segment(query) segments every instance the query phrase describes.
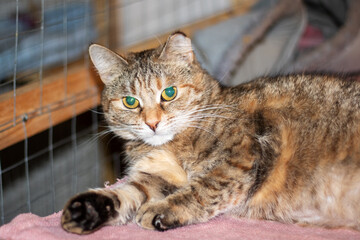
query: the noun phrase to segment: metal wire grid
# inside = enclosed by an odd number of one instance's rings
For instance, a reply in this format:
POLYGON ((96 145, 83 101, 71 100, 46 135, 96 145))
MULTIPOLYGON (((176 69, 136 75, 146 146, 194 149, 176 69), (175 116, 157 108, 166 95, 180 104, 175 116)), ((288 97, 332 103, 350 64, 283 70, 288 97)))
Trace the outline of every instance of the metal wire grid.
MULTIPOLYGON (((57 204, 59 183, 64 182, 69 191, 61 198, 67 198, 78 191, 91 187, 99 186, 100 174, 98 140, 94 139, 91 143, 91 149, 79 143, 80 140, 86 142, 89 135, 98 133, 98 116, 95 112, 91 113, 91 123, 87 123, 88 127, 80 132, 78 131, 75 103, 89 98, 89 94, 98 94, 94 91, 82 92, 75 96, 68 96, 67 82, 69 59, 68 24, 69 18, 67 5, 76 2, 83 2, 85 6, 84 14, 70 20, 82 20, 85 31, 93 23, 89 20, 96 14, 101 14, 108 18, 109 5, 107 0, 103 12, 92 12, 89 0, 81 1, 62 1, 63 14, 61 22, 54 22, 46 24, 44 16, 48 7, 53 7, 60 1, 39 1, 39 24, 38 28, 20 31, 19 26, 20 13, 19 9, 21 4, 25 4, 25 1, 16 0, 14 4, 15 14, 15 27, 14 34, 0 35, 0 40, 6 41, 12 38, 14 42, 13 47, 13 68, 12 81, 0 82, 0 88, 11 83, 13 95, 13 117, 11 122, 1 123, 0 130, 4 131, 19 124, 23 125, 24 141, 14 146, 15 150, 4 149, 0 154, 0 225, 6 223, 19 213, 26 212, 32 212, 45 215, 60 209, 63 204, 63 199, 57 204), (44 65, 44 50, 46 34, 45 29, 61 25, 63 29, 61 34, 66 44, 58 54, 63 54, 62 63, 65 95, 63 100, 50 105, 43 105, 43 70, 50 67, 44 65), (40 107, 34 111, 21 116, 17 115, 17 96, 18 82, 30 75, 37 75, 36 78, 39 83, 40 95, 40 107), (37 44, 40 52, 37 56, 39 60, 38 68, 29 69, 25 74, 18 73, 19 65, 18 57, 20 41, 19 37, 37 33, 40 41, 33 44, 35 48, 37 44), (28 138, 27 133, 26 120, 47 113, 49 117, 48 141, 48 145, 35 152, 29 150, 29 141, 35 141, 37 137, 28 138), (73 115, 70 121, 71 130, 68 136, 54 142, 54 129, 51 113, 65 106, 73 106, 73 115), (70 179, 70 183, 58 176, 56 166, 59 166, 59 152, 55 157, 53 152, 63 148, 70 144, 72 153, 70 166, 65 167, 66 176, 70 179), (35 168, 40 162, 43 166, 41 174, 47 174, 51 177, 41 185, 33 186, 35 168), (87 179, 86 183, 80 182, 81 172, 86 175, 90 170, 93 181, 87 179), (78 165, 93 155, 94 161, 87 165, 87 170, 78 165), (44 197, 48 199, 45 203, 49 205, 45 211, 39 207, 40 200, 44 197), (14 197, 12 191, 13 186, 17 186, 13 191, 21 190, 21 194, 14 197), (23 153, 22 157, 17 159, 13 155, 14 151, 23 153), (39 191, 35 188, 46 188, 48 191, 39 191), (86 154, 83 149, 88 149, 86 154), (20 185, 16 182, 20 180, 20 185)), ((84 42, 81 46, 84 57, 83 63, 86 69, 90 65, 86 51, 91 38, 89 33, 85 32, 84 42)), ((108 37, 103 31, 99 33, 108 37)))
MULTIPOLYGON (((17 160, 15 156, 15 163, 7 163, 7 167, 0 166, 0 210, 1 224, 6 223, 18 214, 24 212, 32 212, 41 215, 45 215, 61 209, 65 200, 79 191, 83 191, 90 187, 97 187, 101 185, 100 177, 101 171, 99 155, 98 139, 89 140, 89 135, 93 135, 97 133, 98 125, 98 115, 93 112, 87 114, 87 118, 91 117, 91 124, 81 131, 77 130, 77 116, 65 124, 69 125, 70 131, 69 136, 55 140, 54 135, 54 128, 59 128, 51 126, 40 138, 43 142, 45 139, 46 146, 35 152, 29 153, 29 146, 36 144, 38 136, 27 138, 21 143, 13 147, 23 147, 23 158, 17 160), (66 188, 64 191, 58 188, 66 188), (66 152, 66 156, 61 156, 66 152), (57 169, 61 166, 62 170, 57 169), (36 176, 40 174, 44 176, 36 176)), ((3 152, 0 160, 4 160, 3 156, 8 157, 9 153, 3 152)), ((14 149, 7 152, 18 151, 18 149, 14 149)))
POLYGON ((69 41, 69 21, 82 20, 82 27, 85 31, 85 36, 80 47, 84 56, 83 63, 88 69, 90 63, 86 51, 90 40, 95 41, 88 30, 94 22, 92 18, 102 16, 102 21, 106 27, 100 30, 97 35, 105 38, 104 44, 109 45, 109 21, 110 11, 120 11, 124 14, 121 19, 122 34, 118 41, 124 45, 130 45, 140 41, 177 28, 230 7, 230 1, 202 0, 170 0, 166 1, 160 0, 131 0, 115 1, 115 5, 110 6, 110 0, 103 1, 103 7, 101 11, 95 11, 90 7, 98 3, 94 0, 61 1, 47 0, 39 0, 35 1, 40 7, 38 11, 39 23, 37 28, 20 30, 20 9, 26 1, 22 0, 17 0, 13 2, 15 9, 15 29, 14 34, 0 36, 0 41, 13 39, 13 69, 11 81, 0 82, 0 89, 12 83, 13 101, 13 116, 10 122, 0 123, 0 132, 22 123, 25 138, 23 142, 15 145, 23 155, 19 161, 13 161, 9 163, 9 159, 3 158, 13 158, 1 152, 0 157, 0 225, 5 224, 18 214, 24 212, 31 212, 41 215, 45 215, 58 210, 63 206, 63 200, 59 198, 58 189, 60 184, 62 188, 67 189, 65 198, 74 194, 82 188, 93 187, 99 184, 101 165, 98 139, 91 141, 97 147, 92 147, 90 152, 84 153, 84 149, 89 150, 86 146, 89 134, 96 134, 98 130, 98 116, 95 112, 91 113, 91 122, 86 129, 79 132, 75 106, 75 103, 89 98, 96 93, 90 89, 75 96, 67 96, 68 88, 67 82, 69 61, 69 56, 72 50, 69 41), (62 30, 59 34, 64 41, 64 47, 57 53, 62 55, 62 66, 64 78, 64 89, 65 95, 63 100, 49 105, 43 105, 44 71, 51 67, 45 64, 46 54, 46 29, 62 25, 62 30), (17 111, 17 90, 22 80, 34 75, 39 84, 40 94, 40 101, 39 108, 30 113, 18 116, 17 111), (48 144, 37 152, 32 151, 29 144, 34 138, 27 138, 26 120, 44 114, 49 114, 49 128, 46 132, 48 144), (20 38, 33 33, 39 34, 39 41, 35 43, 39 52, 37 56, 40 61, 37 67, 20 71, 21 67, 19 60, 20 38), (74 106, 73 115, 70 121, 71 129, 69 136, 54 142, 54 128, 51 113, 66 106, 74 106), (59 151, 69 144, 71 150, 71 163, 68 167, 61 179, 56 172, 59 165, 59 151), (95 181, 80 184, 80 164, 90 156, 95 156, 94 164, 81 172, 87 174, 92 168, 95 181), (15 179, 20 170, 23 183, 22 194, 25 198, 25 203, 18 195, 16 199, 8 198, 9 190, 14 185, 11 181, 15 179), (45 165, 45 171, 49 176, 43 186, 33 186, 32 182, 36 171, 32 167, 38 165, 38 161, 45 165), (45 15, 47 8, 61 5, 62 15, 61 21, 47 23, 45 15), (69 17, 68 6, 80 2, 85 6, 83 15, 69 17), (45 196, 51 207, 45 211, 36 203, 45 196), (47 190, 37 194, 33 193, 33 188, 46 188, 47 190), (12 208, 14 201, 21 202, 12 208), (70 179, 70 183, 62 180, 65 178, 70 179), (85 141, 86 144, 79 144, 79 141, 85 141), (150 20, 157 17, 155 21, 150 20))
MULTIPOLYGON (((72 61, 76 60, 80 55, 84 55, 84 64, 87 69, 89 66, 88 56, 86 51, 90 42, 95 40, 94 36, 90 36, 88 29, 92 28, 93 22, 89 20, 98 15, 103 15, 107 23, 110 9, 108 4, 109 0, 103 1, 105 6, 104 10, 92 12, 90 8, 95 0, 83 0, 67 1, 69 0, 57 1, 52 0, 46 1, 47 7, 44 0, 38 0, 40 3, 40 10, 32 15, 39 16, 39 22, 38 27, 21 31, 19 29, 19 8, 20 2, 25 3, 26 1, 15 0, 15 30, 14 34, 0 36, 0 40, 4 41, 6 46, 6 41, 13 39, 13 71, 11 81, 7 76, 5 72, 0 78, 8 79, 7 81, 0 81, 0 88, 11 90, 7 87, 12 83, 13 103, 13 117, 11 121, 0 123, 0 132, 5 131, 21 123, 25 120, 56 110, 62 107, 72 105, 73 101, 78 102, 97 94, 97 92, 90 88, 83 92, 79 95, 70 97, 67 95, 68 91, 67 81, 69 60, 69 51, 75 50, 67 48, 69 44, 68 35, 68 26, 70 21, 82 21, 84 26, 76 26, 84 30, 83 42, 77 47, 82 49, 76 56, 72 56, 72 61), (45 106, 43 103, 43 74, 45 70, 53 68, 54 64, 59 65, 59 61, 62 61, 64 85, 64 100, 45 106), (17 91, 19 83, 34 78, 39 82, 40 95, 39 93, 39 107, 33 111, 24 115, 17 114, 17 91), (44 46, 52 43, 45 41, 45 29, 50 29, 54 27, 62 27, 62 31, 57 34, 63 38, 62 44, 64 44, 63 48, 58 50, 57 54, 62 55, 62 59, 44 66, 44 46), (25 69, 26 70, 18 73, 19 65, 18 61, 19 51, 19 37, 27 37, 28 34, 39 35, 39 42, 33 42, 33 45, 27 46, 21 49, 23 52, 32 48, 37 48, 37 52, 33 61, 39 61, 35 68, 25 69), (62 21, 50 21, 46 25, 44 15, 47 8, 59 7, 59 1, 62 5, 63 12, 62 21), (69 3, 83 3, 84 9, 84 15, 72 16, 70 20, 68 14, 68 7, 69 3)), ((108 29, 101 29, 98 34, 106 37, 105 46, 108 41, 107 37, 109 34, 105 32, 108 29)), ((6 63, 5 59, 2 63, 6 63)))

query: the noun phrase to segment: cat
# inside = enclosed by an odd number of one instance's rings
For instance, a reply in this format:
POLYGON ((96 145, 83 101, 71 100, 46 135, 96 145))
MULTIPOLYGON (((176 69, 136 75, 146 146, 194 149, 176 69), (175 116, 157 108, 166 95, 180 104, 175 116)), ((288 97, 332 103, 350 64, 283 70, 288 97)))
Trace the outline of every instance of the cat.
POLYGON ((93 189, 75 196, 65 205, 61 220, 62 226, 66 231, 79 234, 89 234, 104 225, 116 225, 134 222, 143 228, 162 231, 195 223, 205 222, 221 214, 258 219, 263 219, 303 225, 360 229, 360 82, 347 80, 334 76, 304 74, 262 78, 234 87, 223 87, 200 66, 192 50, 191 41, 184 33, 176 32, 170 36, 165 44, 157 48, 129 54, 124 58, 99 45, 91 45, 89 51, 91 59, 105 86, 102 98, 103 111, 109 126, 115 134, 127 140, 125 152, 130 165, 126 182, 114 187, 93 189))

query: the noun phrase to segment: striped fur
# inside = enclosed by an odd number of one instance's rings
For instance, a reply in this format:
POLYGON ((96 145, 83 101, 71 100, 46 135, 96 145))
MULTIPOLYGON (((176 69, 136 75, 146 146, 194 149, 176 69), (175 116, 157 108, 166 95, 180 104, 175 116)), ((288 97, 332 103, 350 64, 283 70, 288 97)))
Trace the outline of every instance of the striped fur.
POLYGON ((190 40, 180 33, 170 36, 165 46, 142 52, 129 54, 125 59, 100 46, 94 45, 90 47, 90 55, 105 85, 103 104, 105 116, 112 130, 121 137, 129 140, 125 150, 130 164, 128 181, 117 188, 94 189, 70 199, 63 211, 62 225, 67 231, 82 234, 90 233, 105 224, 123 224, 132 221, 147 229, 165 230, 194 223, 204 222, 220 214, 301 224, 331 227, 347 227, 360 230, 360 83, 331 76, 311 75, 297 75, 269 78, 261 78, 234 88, 223 88, 201 68, 191 50, 190 40), (161 100, 161 92, 169 86, 177 86, 178 94, 174 100, 167 102, 161 100), (120 100, 125 96, 134 96, 140 101, 140 107, 135 109, 125 109, 120 100), (158 123, 155 132, 146 124, 149 119, 158 123))

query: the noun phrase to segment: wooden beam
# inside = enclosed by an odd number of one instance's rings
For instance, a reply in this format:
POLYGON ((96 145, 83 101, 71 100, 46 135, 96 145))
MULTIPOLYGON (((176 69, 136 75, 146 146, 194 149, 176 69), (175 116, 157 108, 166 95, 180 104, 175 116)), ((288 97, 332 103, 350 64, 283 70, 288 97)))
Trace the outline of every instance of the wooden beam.
POLYGON ((23 122, 19 123, 13 127, 5 131, 0 133, 0 144, 1 150, 24 139, 25 137, 25 130, 26 132, 26 136, 30 137, 62 122, 68 120, 71 116, 75 116, 87 111, 92 108, 98 105, 100 100, 98 94, 92 94, 92 96, 81 100, 76 102, 72 105, 69 105, 65 107, 59 108, 49 112, 46 112, 28 120, 23 122))
POLYGON ((69 119, 73 116, 80 114, 100 104, 101 83, 95 73, 84 67, 80 68, 75 67, 71 70, 66 79, 62 76, 58 76, 59 78, 51 81, 44 84, 42 94, 37 84, 30 85, 30 90, 24 92, 16 96, 16 116, 15 123, 13 118, 14 104, 13 98, 9 97, 0 102, 0 149, 3 149, 11 145, 24 139, 24 130, 23 121, 24 121, 28 138, 49 128, 51 123, 55 125, 69 119), (42 95, 42 105, 40 105, 40 95, 42 95), (65 82, 67 85, 67 90, 65 94, 65 82))

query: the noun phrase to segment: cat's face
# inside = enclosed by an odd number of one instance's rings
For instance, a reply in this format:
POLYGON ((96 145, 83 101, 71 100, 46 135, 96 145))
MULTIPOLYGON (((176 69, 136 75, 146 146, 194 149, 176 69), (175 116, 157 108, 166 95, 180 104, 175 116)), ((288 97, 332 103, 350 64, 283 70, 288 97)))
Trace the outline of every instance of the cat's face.
POLYGON ((205 103, 204 96, 205 84, 202 79, 202 71, 193 63, 194 57, 191 47, 190 40, 181 34, 177 34, 170 37, 165 47, 129 55, 126 60, 107 49, 96 45, 90 46, 90 55, 105 85, 103 96, 103 105, 105 116, 113 132, 125 139, 134 140, 141 140, 148 144, 155 146, 160 145, 172 140, 174 136, 189 127, 196 127, 199 119, 199 109, 205 103))

